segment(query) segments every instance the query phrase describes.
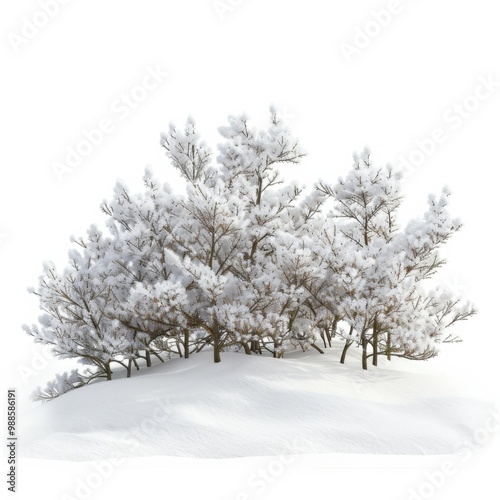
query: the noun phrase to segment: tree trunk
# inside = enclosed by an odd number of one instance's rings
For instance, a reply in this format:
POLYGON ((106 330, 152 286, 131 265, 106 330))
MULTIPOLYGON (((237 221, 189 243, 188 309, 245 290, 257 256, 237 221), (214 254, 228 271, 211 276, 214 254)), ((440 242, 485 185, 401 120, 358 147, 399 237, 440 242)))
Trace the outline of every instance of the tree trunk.
MULTIPOLYGON (((252 350, 250 348, 247 342, 241 342, 242 346, 244 347, 245 353, 245 354, 250 355, 251 355, 252 350)), ((254 352, 256 352, 255 349, 254 352)))
POLYGON ((127 371, 127 378, 130 378, 131 376, 132 363, 132 359, 130 359, 128 360, 127 371))
POLYGON ((214 342, 214 363, 217 363, 221 361, 220 352, 220 347, 218 343, 219 342, 214 342))
POLYGON ((213 316, 212 325, 210 332, 210 336, 212 340, 213 344, 214 352, 214 363, 218 363, 221 361, 220 352, 222 347, 221 342, 221 333, 217 319, 213 316))
POLYGON ((260 341, 256 341, 256 347, 257 351, 261 356, 262 354, 262 350, 261 346, 260 341))
POLYGON ((325 332, 326 328, 325 330, 321 331, 321 334, 320 335, 323 341, 325 349, 327 346, 325 336, 325 332))
POLYGON ((151 359, 150 352, 151 351, 147 350, 145 351, 145 355, 147 367, 151 367, 151 359))
POLYGON ((279 347, 281 347, 275 342, 274 341, 274 346, 273 357, 277 359, 281 358, 282 356, 282 352, 278 353, 276 349, 279 347))
POLYGON ((372 340, 373 346, 373 358, 372 362, 373 366, 378 366, 378 334, 379 336, 377 319, 374 320, 373 332, 373 336, 372 340))
POLYGON ((110 367, 110 363, 108 362, 105 366, 106 376, 108 381, 112 380, 112 372, 110 367))
POLYGON ((331 334, 329 329, 327 329, 327 335, 329 343, 330 348, 331 346, 332 339, 334 336, 335 338, 338 321, 339 320, 335 319, 331 327, 331 334))
POLYGON ((343 349, 340 361, 341 364, 344 364, 347 352, 347 351, 353 342, 354 341, 349 341, 347 339, 343 349))
POLYGON ((187 359, 188 359, 190 354, 189 347, 189 331, 188 329, 184 329, 184 358, 187 359))
POLYGON ((367 346, 368 342, 366 337, 366 333, 363 331, 361 336, 362 350, 362 366, 363 370, 367 370, 367 346))
POLYGON ((324 351, 314 344, 311 344, 311 348, 312 347, 318 351, 319 353, 324 354, 324 351))
POLYGON ((335 337, 338 323, 338 319, 335 319, 332 325, 332 335, 331 333, 332 338, 335 337))
POLYGON ((391 361, 391 342, 390 333, 387 333, 386 350, 386 352, 387 360, 391 361))

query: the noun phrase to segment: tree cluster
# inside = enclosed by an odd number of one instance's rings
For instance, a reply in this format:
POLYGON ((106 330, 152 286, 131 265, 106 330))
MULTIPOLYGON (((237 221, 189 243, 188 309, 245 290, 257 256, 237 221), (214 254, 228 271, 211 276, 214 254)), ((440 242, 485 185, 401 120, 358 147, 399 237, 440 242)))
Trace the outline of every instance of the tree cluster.
POLYGON ((37 394, 39 399, 49 398, 99 377, 112 378, 112 366, 122 365, 130 376, 134 367, 174 355, 186 358, 210 345, 215 362, 220 362, 222 351, 231 350, 282 357, 287 350, 313 348, 321 353, 336 339, 342 342, 341 363, 353 343, 362 350, 362 368, 377 364, 379 356, 426 360, 436 355, 438 343, 457 340, 449 328, 476 313, 471 306, 449 292, 424 285, 445 263, 438 250, 462 225, 447 213, 448 191, 429 199, 427 212, 400 229, 397 214, 401 203, 401 175, 389 166, 375 167, 367 150, 355 156, 351 171, 334 183, 320 181, 309 191, 297 184, 283 182, 277 166, 299 163, 305 152, 273 108, 267 129, 250 128, 246 116, 230 117, 228 125, 219 129, 222 139, 216 158, 200 137, 191 118, 182 131, 172 125, 160 141, 171 164, 185 180, 185 193, 177 193, 154 177, 150 169, 145 169, 143 193, 134 194, 118 181, 112 199, 101 204, 107 219, 105 231, 91 225, 85 238, 73 238, 76 247, 69 252, 69 265, 60 272, 52 263, 46 263, 36 291, 43 312, 37 325, 23 327, 37 342, 51 345, 59 358, 76 358, 88 367, 86 372, 59 378, 37 394))

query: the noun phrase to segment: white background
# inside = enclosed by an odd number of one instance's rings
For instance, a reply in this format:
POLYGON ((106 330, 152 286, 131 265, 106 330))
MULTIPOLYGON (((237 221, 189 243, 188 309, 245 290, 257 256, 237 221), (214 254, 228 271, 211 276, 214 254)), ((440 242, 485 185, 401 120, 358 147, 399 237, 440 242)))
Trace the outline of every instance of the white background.
MULTIPOLYGON (((248 113, 256 125, 265 125, 269 104, 276 103, 310 155, 284 174, 310 185, 319 177, 332 181, 349 170, 352 152, 369 145, 375 162, 398 164, 416 149, 416 141, 428 139, 436 127, 444 130, 447 138, 406 177, 404 219, 423 212, 428 194, 448 184, 454 193, 451 208, 466 224, 444 252, 450 262, 440 279, 477 303, 481 314, 460 330, 465 340, 428 365, 445 373, 467 373, 472 383, 491 388, 492 399, 497 391, 498 326, 495 315, 498 305, 497 214, 500 123, 500 86, 474 108, 473 96, 482 78, 500 82, 498 7, 493 0, 461 1, 402 0, 383 26, 373 16, 396 3, 385 1, 206 0, 67 1, 44 26, 31 28, 31 39, 21 39, 29 21, 45 22, 39 2, 22 0, 1 4, 1 111, 2 131, 0 197, 1 334, 5 337, 3 355, 4 385, 18 389, 22 412, 30 409, 29 392, 63 367, 60 361, 36 361, 38 350, 20 329, 21 324, 37 321, 37 302, 25 289, 36 284, 44 259, 63 267, 71 234, 82 235, 90 224, 102 220, 98 204, 110 196, 117 177, 139 190, 144 167, 150 163, 158 176, 174 185, 179 183, 159 145, 159 133, 172 121, 181 125, 190 113, 215 150, 218 128, 229 114, 248 113), (76 167, 58 179, 53 162, 64 162, 68 146, 75 148, 88 131, 108 117, 115 129, 76 167), (116 103, 143 81, 149 66, 170 74, 127 115, 117 112, 116 103), (453 107, 465 101, 471 110, 469 117, 452 121, 453 107), (347 58, 341 44, 356 44, 356 53, 347 58), (36 370, 35 376, 21 376, 20 367, 36 370), (370 32, 361 49, 362 30, 370 32)), ((407 498, 407 489, 420 485, 421 477, 413 461, 396 460, 410 474, 392 474, 386 459, 379 470, 357 469, 353 460, 345 470, 306 468, 300 471, 310 497, 331 498, 373 483, 372 498, 407 498), (391 492, 391 481, 403 483, 391 492)), ((493 451, 491 442, 444 488, 435 493, 435 498, 467 498, 480 489, 496 486, 490 469, 493 451)), ((219 498, 235 498, 238 487, 221 481, 222 465, 209 465, 217 472, 204 480, 219 489, 219 498)), ((166 470, 154 476, 141 491, 145 494, 165 487, 166 470)), ((298 479, 290 475, 282 478, 283 490, 273 498, 293 498, 300 490, 284 486, 298 479)), ((37 482, 20 473, 21 496, 36 491, 37 482)), ((128 490, 117 480, 113 496, 128 490)), ((168 491, 175 498, 176 481, 169 480, 168 491)), ((377 466, 381 459, 365 457, 367 463, 377 466)), ((95 491, 94 498, 110 493, 95 491)))

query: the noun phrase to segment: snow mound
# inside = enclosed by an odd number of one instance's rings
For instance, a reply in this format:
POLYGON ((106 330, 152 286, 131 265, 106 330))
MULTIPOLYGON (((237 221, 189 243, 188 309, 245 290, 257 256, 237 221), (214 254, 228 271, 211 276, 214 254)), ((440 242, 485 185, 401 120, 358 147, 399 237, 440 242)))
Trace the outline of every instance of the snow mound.
POLYGON ((142 457, 160 455, 175 457, 226 458, 288 454, 343 453, 418 455, 455 453, 457 446, 482 425, 494 406, 489 402, 467 394, 460 385, 440 375, 416 373, 407 369, 412 362, 383 360, 378 368, 363 372, 354 354, 345 366, 338 363, 338 349, 329 349, 324 355, 314 352, 287 354, 287 358, 278 360, 258 355, 247 356, 239 353, 223 353, 222 363, 214 364, 210 352, 202 352, 189 359, 175 359, 135 373, 131 378, 96 383, 70 392, 29 412, 23 419, 20 431, 22 455, 26 457, 80 461, 117 457, 142 457))

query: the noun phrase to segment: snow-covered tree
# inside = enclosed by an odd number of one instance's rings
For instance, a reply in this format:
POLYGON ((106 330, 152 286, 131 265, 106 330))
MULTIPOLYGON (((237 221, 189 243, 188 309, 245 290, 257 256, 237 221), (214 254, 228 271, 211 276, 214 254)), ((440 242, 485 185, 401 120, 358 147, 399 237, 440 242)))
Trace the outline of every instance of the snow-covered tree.
MULTIPOLYGON (((187 181, 187 195, 182 204, 185 215, 171 231, 172 237, 178 246, 178 271, 184 276, 189 305, 181 308, 189 328, 200 328, 208 334, 214 349, 214 361, 220 361, 220 351, 228 345, 241 344, 248 353, 252 348, 247 344, 271 338, 277 331, 275 317, 283 317, 289 334, 295 313, 290 297, 296 291, 280 279, 276 254, 287 232, 287 211, 300 196, 300 189, 295 185, 283 186, 275 165, 282 163, 297 163, 304 154, 297 142, 278 117, 275 110, 271 110, 271 122, 266 130, 251 129, 245 116, 229 117, 229 125, 218 129, 225 140, 219 146, 218 164, 213 166, 210 151, 199 138, 192 120, 188 122, 182 134, 172 125, 168 134, 162 135, 162 144, 173 164, 187 181)), ((274 339, 272 351, 282 348, 282 339, 274 339)))
MULTIPOLYGON (((179 344, 180 329, 179 318, 162 321, 152 315, 152 311, 158 306, 155 302, 148 304, 150 311, 141 311, 142 304, 136 300, 142 290, 155 286, 159 282, 174 283, 176 276, 172 260, 176 255, 176 246, 171 240, 169 227, 184 216, 180 198, 173 193, 167 184, 161 185, 149 168, 143 178, 145 186, 144 192, 136 195, 131 194, 126 186, 120 182, 116 184, 114 198, 101 204, 103 211, 108 216, 107 227, 114 241, 114 250, 107 256, 111 260, 114 275, 121 286, 116 292, 117 306, 108 314, 127 328, 131 329, 142 338, 146 363, 150 367, 152 354, 162 359, 159 352, 165 350, 169 352, 179 344)), ((183 338, 182 345, 183 354, 188 356, 190 351, 190 339, 183 338)), ((181 354, 179 346, 176 353, 181 354)))
POLYGON ((135 332, 109 317, 109 311, 116 303, 115 292, 117 283, 109 264, 109 257, 112 253, 113 242, 92 225, 86 239, 74 240, 81 246, 80 250, 74 249, 69 252, 70 265, 60 273, 51 262, 44 265, 44 274, 40 277, 38 288, 29 290, 39 297, 40 305, 43 312, 39 319, 39 325, 24 326, 25 331, 34 338, 35 342, 52 346, 54 355, 61 358, 78 358, 82 363, 96 367, 95 376, 105 376, 111 380, 111 362, 120 362, 124 356, 134 357, 136 352, 141 346, 141 340, 136 337, 135 332))
POLYGON ((367 370, 367 360, 371 355, 376 366, 381 347, 390 359, 391 354, 412 359, 428 359, 436 354, 435 343, 452 339, 444 333, 446 318, 453 318, 448 327, 475 314, 474 309, 469 305, 462 306, 458 301, 431 299, 420 281, 430 278, 444 263, 437 251, 460 227, 460 223, 450 217, 446 210, 446 199, 449 194, 446 190, 440 200, 430 196, 430 208, 423 218, 414 220, 402 231, 398 230, 397 211, 401 203, 400 175, 389 166, 376 168, 371 161, 369 151, 365 150, 360 157, 355 155, 353 169, 332 188, 324 182, 318 183, 317 190, 334 199, 334 209, 327 219, 316 247, 317 258, 326 269, 325 279, 312 288, 312 295, 329 310, 336 321, 343 321, 348 324, 348 330, 340 332, 346 341, 340 362, 344 362, 347 349, 355 342, 361 345, 363 368, 367 370), (434 318, 443 316, 437 328, 434 318), (370 344, 373 351, 369 355, 370 344))

